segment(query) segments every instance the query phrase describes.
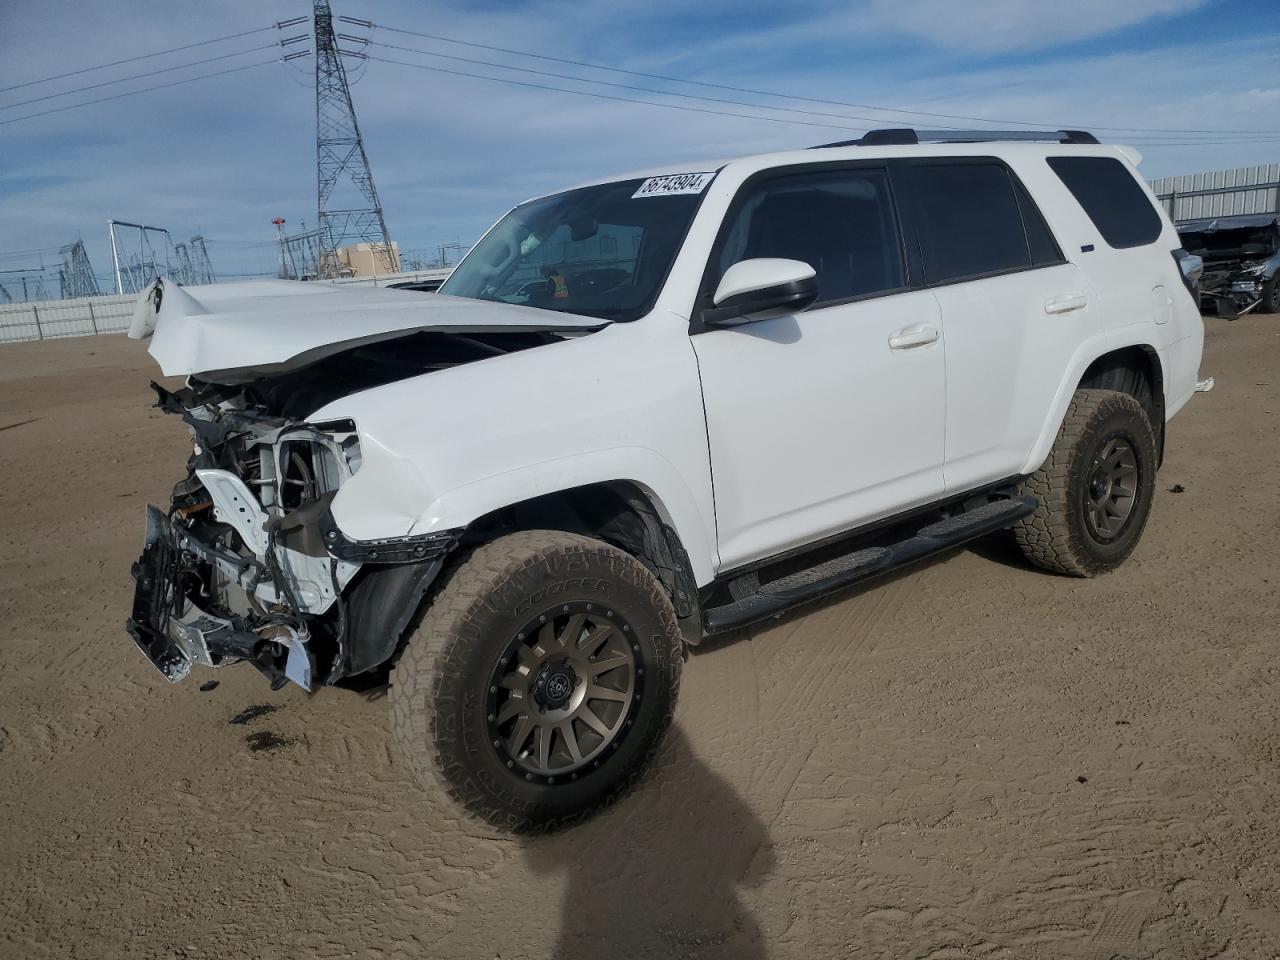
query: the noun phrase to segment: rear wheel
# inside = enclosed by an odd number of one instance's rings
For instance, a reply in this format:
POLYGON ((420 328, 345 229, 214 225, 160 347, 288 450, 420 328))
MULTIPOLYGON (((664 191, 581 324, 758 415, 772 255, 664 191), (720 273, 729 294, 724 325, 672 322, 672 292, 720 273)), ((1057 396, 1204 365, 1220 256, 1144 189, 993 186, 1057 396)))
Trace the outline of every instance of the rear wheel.
POLYGON ((1047 460, 1023 485, 1023 492, 1038 497, 1039 509, 1016 524, 1013 532, 1025 556, 1038 566, 1060 573, 1088 577, 1114 569, 1132 553, 1146 525, 1154 493, 1156 458, 1155 434, 1141 405, 1132 396, 1114 390, 1077 390, 1047 460))
POLYGON ((504 829, 521 830, 553 826, 577 818, 614 798, 643 770, 670 721, 678 690, 682 654, 680 633, 670 601, 654 577, 633 557, 603 542, 560 531, 534 531, 511 534, 476 549, 457 569, 437 595, 392 675, 393 733, 420 782, 441 789, 476 816, 504 829))

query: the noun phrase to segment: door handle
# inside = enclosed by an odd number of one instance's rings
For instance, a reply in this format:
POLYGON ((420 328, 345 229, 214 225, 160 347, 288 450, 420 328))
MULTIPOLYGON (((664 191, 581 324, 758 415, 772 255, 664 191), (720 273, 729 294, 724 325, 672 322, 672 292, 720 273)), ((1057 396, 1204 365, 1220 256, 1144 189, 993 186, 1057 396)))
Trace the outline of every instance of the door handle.
POLYGON ((1044 305, 1044 311, 1049 315, 1061 314, 1081 309, 1087 306, 1088 300, 1085 294, 1076 293, 1058 296, 1047 301, 1044 305))
POLYGON ((893 333, 888 340, 888 344, 891 349, 898 350, 909 349, 934 343, 939 339, 939 328, 929 325, 922 324, 903 328, 893 333))

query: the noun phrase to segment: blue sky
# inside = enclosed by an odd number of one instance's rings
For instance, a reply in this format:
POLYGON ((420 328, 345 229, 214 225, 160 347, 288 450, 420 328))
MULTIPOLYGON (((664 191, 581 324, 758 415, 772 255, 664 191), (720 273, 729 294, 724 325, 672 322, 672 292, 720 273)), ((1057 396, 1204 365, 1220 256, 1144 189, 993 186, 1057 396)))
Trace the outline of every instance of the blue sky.
MULTIPOLYGON (((1280 25, 1274 0, 849 0, 841 2, 727 3, 705 0, 627 4, 536 0, 531 3, 334 1, 335 13, 449 37, 640 71, 832 101, 1079 127, 1270 131, 1274 138, 1107 132, 1105 138, 1139 143, 1148 177, 1280 161, 1280 25), (1151 143, 1155 139, 1247 140, 1233 143, 1151 143)), ((354 69, 353 94, 391 233, 406 251, 473 239, 509 205, 582 179, 659 164, 801 146, 855 135, 865 127, 911 125, 902 114, 669 84, 375 30, 373 40, 610 82, 874 119, 873 123, 679 99, 373 48, 379 56, 581 90, 825 124, 806 126, 626 104, 374 62, 354 69)), ((98 274, 108 274, 106 220, 113 218, 167 226, 177 240, 202 231, 219 274, 250 274, 274 269, 272 217, 285 216, 290 227, 315 222, 314 111, 310 58, 289 65, 279 63, 15 123, 0 123, 0 270, 58 261, 56 248, 82 235, 98 274)), ((199 5, 139 0, 126 5, 0 0, 0 87, 256 27, 310 12, 307 3, 210 0, 199 5)), ((6 110, 4 105, 273 42, 274 31, 0 94, 0 120, 275 56, 269 50, 6 110)), ((979 124, 916 116, 915 122, 964 126, 979 124)))

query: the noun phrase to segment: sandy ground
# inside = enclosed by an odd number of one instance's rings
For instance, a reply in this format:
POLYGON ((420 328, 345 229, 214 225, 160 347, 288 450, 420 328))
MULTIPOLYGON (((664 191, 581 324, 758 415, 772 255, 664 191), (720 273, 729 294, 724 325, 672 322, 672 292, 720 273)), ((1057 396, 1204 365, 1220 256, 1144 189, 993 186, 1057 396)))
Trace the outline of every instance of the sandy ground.
POLYGON ((515 840, 478 829, 414 786, 392 749, 383 694, 271 692, 248 666, 219 671, 217 689, 166 685, 123 633, 145 502, 163 502, 187 455, 184 427, 149 408, 152 364, 139 345, 116 336, 0 347, 0 855, 0 957, 751 958, 875 957, 1232 958, 1280 956, 1280 660, 1280 497, 1280 317, 1247 317, 1233 324, 1210 319, 1203 372, 1218 381, 1173 422, 1152 520, 1137 553, 1117 574, 1084 582, 1032 571, 999 539, 694 653, 687 667, 676 728, 652 777, 618 805, 586 824, 556 836, 515 840))

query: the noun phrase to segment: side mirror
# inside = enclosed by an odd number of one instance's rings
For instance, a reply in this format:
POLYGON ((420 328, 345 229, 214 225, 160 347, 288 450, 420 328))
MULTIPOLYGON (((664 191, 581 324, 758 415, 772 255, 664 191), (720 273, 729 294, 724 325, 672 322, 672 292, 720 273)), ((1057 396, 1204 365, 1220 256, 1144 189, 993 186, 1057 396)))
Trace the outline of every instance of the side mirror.
POLYGON ((803 310, 816 299, 818 292, 815 270, 808 264, 797 260, 774 258, 757 258, 737 262, 726 271, 713 297, 714 308, 704 311, 703 319, 706 324, 716 326, 729 326, 777 317, 803 310))

